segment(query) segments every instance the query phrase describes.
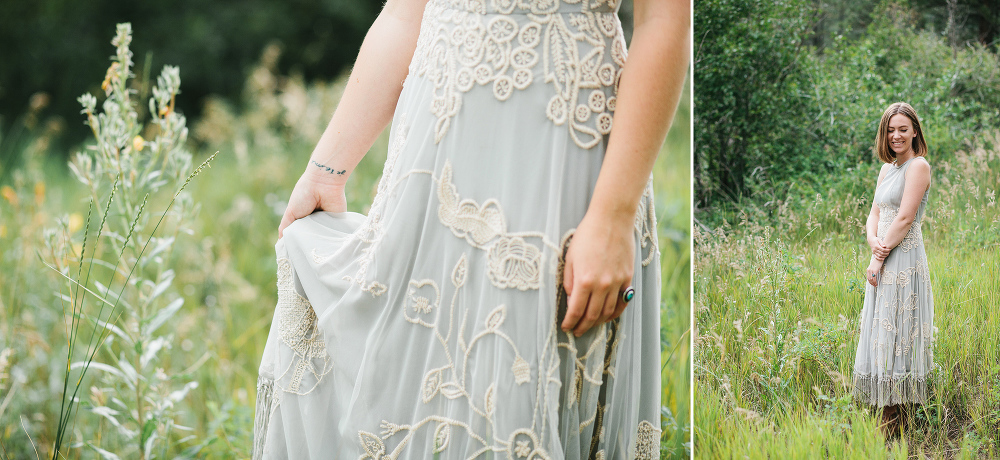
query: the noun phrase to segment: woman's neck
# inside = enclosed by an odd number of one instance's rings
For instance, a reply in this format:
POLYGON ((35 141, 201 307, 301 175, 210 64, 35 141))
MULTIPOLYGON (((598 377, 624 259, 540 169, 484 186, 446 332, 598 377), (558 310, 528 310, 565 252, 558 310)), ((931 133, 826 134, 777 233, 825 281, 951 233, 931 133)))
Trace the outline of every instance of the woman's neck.
POLYGON ((911 148, 906 151, 902 153, 896 155, 896 165, 901 165, 905 163, 914 157, 915 153, 912 148, 911 148))

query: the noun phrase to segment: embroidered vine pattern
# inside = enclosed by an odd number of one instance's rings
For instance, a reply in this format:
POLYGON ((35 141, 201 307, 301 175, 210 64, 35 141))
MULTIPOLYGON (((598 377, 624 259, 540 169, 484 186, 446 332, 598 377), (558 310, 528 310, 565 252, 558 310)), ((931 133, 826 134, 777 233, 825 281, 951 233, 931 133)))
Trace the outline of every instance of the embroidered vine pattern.
POLYGON ((293 351, 293 356, 287 368, 275 377, 276 386, 284 392, 301 395, 309 394, 333 368, 333 363, 327 351, 323 335, 317 325, 317 317, 308 300, 298 294, 295 289, 291 264, 289 259, 278 259, 277 277, 278 299, 274 321, 277 325, 279 339, 293 351))
MULTIPOLYGON (((469 269, 467 255, 463 254, 454 266, 450 279, 453 289, 445 330, 439 327, 437 319, 431 319, 434 313, 445 314, 440 309, 441 289, 433 279, 414 280, 410 282, 403 314, 407 321, 431 329, 442 348, 448 364, 430 370, 424 375, 419 391, 420 400, 426 405, 441 397, 451 400, 466 399, 470 409, 485 420, 490 427, 491 433, 485 436, 476 433, 469 423, 441 416, 429 416, 414 424, 398 424, 382 420, 380 434, 359 430, 359 439, 364 453, 361 458, 380 459, 396 459, 421 428, 434 426, 434 453, 442 452, 448 447, 453 429, 460 429, 482 446, 468 458, 476 458, 488 452, 506 451, 510 458, 549 459, 549 455, 539 442, 544 433, 544 422, 541 435, 537 433, 536 421, 530 427, 514 430, 505 441, 497 438, 493 418, 497 405, 498 393, 495 382, 488 387, 480 399, 470 393, 466 385, 466 375, 471 351, 479 341, 491 335, 505 341, 515 352, 510 367, 511 374, 518 387, 532 381, 532 366, 521 356, 515 343, 503 330, 508 311, 506 305, 500 305, 492 310, 477 333, 466 339, 468 324, 468 308, 464 309, 460 326, 455 329, 458 294, 466 282, 469 269), (386 442, 398 434, 402 435, 392 451, 388 451, 386 442), (452 333, 461 356, 456 361, 452 356, 452 333)), ((553 379, 551 374, 545 378, 538 376, 535 393, 543 396, 535 401, 536 418, 548 383, 553 379)), ((547 364, 553 356, 543 351, 539 370, 549 368, 550 374, 558 365, 547 364)))
POLYGON ((540 240, 544 246, 553 246, 541 232, 508 232, 506 220, 501 206, 497 200, 491 199, 481 205, 470 199, 461 199, 456 187, 452 182, 452 169, 450 161, 446 161, 438 181, 437 193, 439 201, 438 214, 440 222, 451 230, 454 235, 465 240, 474 247, 487 251, 488 255, 488 276, 492 284, 501 289, 514 288, 522 291, 540 289, 542 282, 542 249, 526 240, 530 238, 540 240))
POLYGON ((567 127, 575 144, 586 149, 596 146, 611 129, 621 71, 627 55, 620 23, 613 8, 601 8, 602 2, 577 1, 581 12, 569 14, 557 12, 560 2, 556 0, 490 0, 490 7, 506 15, 517 9, 525 11, 527 22, 521 25, 511 17, 503 15, 486 16, 486 1, 466 0, 433 0, 427 5, 409 73, 426 77, 435 84, 430 110, 437 119, 435 126, 435 142, 439 142, 447 132, 453 118, 461 108, 463 95, 475 86, 491 86, 494 98, 504 102, 517 90, 524 90, 539 78, 551 84, 555 93, 546 106, 546 115, 554 124, 567 127), (542 77, 534 75, 541 62, 542 77))
POLYGON ((639 236, 640 247, 648 251, 642 262, 643 267, 648 266, 659 252, 657 238, 655 232, 657 227, 655 211, 653 204, 653 195, 652 176, 650 176, 643 196, 640 200, 638 208, 635 217, 634 227, 639 236))
POLYGON ((880 280, 880 286, 895 286, 894 289, 883 288, 878 290, 875 304, 880 305, 881 314, 874 317, 872 321, 872 330, 882 329, 888 333, 896 334, 901 332, 899 325, 888 319, 902 317, 910 332, 900 340, 895 340, 895 346, 894 350, 889 350, 889 341, 879 341, 878 334, 873 334, 871 350, 874 352, 881 348, 882 352, 899 356, 911 353, 919 334, 928 339, 924 343, 924 351, 929 353, 932 343, 931 326, 929 322, 918 324, 916 311, 918 307, 918 293, 912 288, 904 290, 919 276, 925 294, 930 295, 930 283, 928 267, 922 258, 918 258, 913 266, 896 271, 887 270, 883 269, 880 280))

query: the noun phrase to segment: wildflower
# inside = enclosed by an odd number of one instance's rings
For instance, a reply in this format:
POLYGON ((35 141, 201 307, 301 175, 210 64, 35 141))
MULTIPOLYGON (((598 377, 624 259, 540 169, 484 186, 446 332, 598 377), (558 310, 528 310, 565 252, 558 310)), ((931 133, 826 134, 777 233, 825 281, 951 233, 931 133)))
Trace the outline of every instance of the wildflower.
POLYGON ((0 188, 0 196, 1 196, 10 203, 16 207, 18 203, 18 197, 16 193, 12 187, 6 185, 0 188))
POLYGON ((106 395, 103 390, 93 385, 90 389, 92 402, 99 406, 104 406, 106 403, 106 395))
POLYGON ((70 233, 74 233, 82 227, 83 220, 82 216, 78 213, 74 213, 69 216, 68 223, 68 228, 70 233))
POLYGON ((43 203, 45 195, 45 190, 46 190, 44 182, 36 182, 34 188, 34 194, 36 205, 40 206, 43 203))
POLYGON ((133 140, 133 144, 132 144, 134 151, 138 152, 143 150, 144 146, 145 146, 145 142, 144 138, 140 135, 136 135, 133 140))
POLYGON ((106 95, 110 95, 111 91, 111 83, 116 79, 115 77, 119 66, 119 62, 113 62, 106 72, 106 76, 104 80, 101 85, 101 89, 105 91, 106 95))

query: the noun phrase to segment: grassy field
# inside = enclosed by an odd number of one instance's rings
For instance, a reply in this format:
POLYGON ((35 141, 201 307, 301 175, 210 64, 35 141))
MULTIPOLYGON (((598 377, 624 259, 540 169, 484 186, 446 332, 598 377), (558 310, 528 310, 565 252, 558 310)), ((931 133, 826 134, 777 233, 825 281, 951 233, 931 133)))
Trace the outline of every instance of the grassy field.
POLYGON ((941 156, 929 155, 934 177, 923 228, 934 296, 936 333, 934 355, 937 366, 931 401, 916 411, 901 438, 887 440, 878 427, 878 415, 851 399, 852 372, 869 255, 863 230, 879 165, 867 164, 843 173, 832 188, 822 191, 793 185, 788 199, 765 210, 757 208, 729 211, 725 224, 712 229, 702 226, 695 228, 694 301, 696 324, 694 370, 696 458, 1000 458, 1000 346, 995 339, 1000 333, 1000 214, 995 198, 1000 181, 1000 133, 987 132, 963 151, 941 156))
MULTIPOLYGON (((79 412, 72 418, 63 452, 69 458, 115 458, 141 458, 140 440, 159 433, 153 458, 246 458, 250 455, 257 369, 276 301, 274 243, 284 202, 339 99, 345 81, 305 84, 300 78, 276 74, 277 49, 267 49, 259 67, 250 75, 239 110, 221 99, 207 102, 204 118, 191 125, 188 143, 195 165, 219 151, 211 166, 191 181, 182 200, 187 218, 170 214, 165 232, 176 237, 169 251, 157 256, 161 269, 147 275, 156 281, 170 275, 163 296, 184 302, 159 330, 163 341, 136 342, 133 350, 117 345, 100 349, 95 362, 110 362, 148 350, 155 343, 159 351, 155 364, 139 374, 137 387, 124 386, 113 377, 91 370, 83 380, 79 412), (169 409, 171 425, 141 423, 143 411, 169 409), (189 388, 178 400, 171 391, 189 388)), ((51 458, 66 367, 69 315, 61 298, 72 286, 42 263, 56 256, 93 250, 78 245, 87 226, 89 189, 71 176, 62 162, 53 162, 48 146, 59 133, 58 125, 37 122, 0 144, 23 152, 24 162, 0 183, 0 444, 0 458, 51 458)), ((663 457, 684 459, 690 455, 689 358, 689 283, 690 257, 689 100, 686 96, 654 173, 664 281, 663 312, 663 457)), ((373 199, 388 144, 384 132, 352 176, 347 193, 350 210, 365 212, 373 199)), ((122 288, 155 307, 150 314, 121 322, 122 335, 112 334, 112 339, 124 343, 133 330, 141 335, 154 313, 168 309, 167 300, 153 302, 143 284, 122 288)), ((164 210, 171 195, 152 194, 146 210, 164 210)), ((158 131, 147 126, 141 133, 148 140, 158 131)), ((148 94, 148 83, 135 85, 138 94, 148 94)), ((112 214, 116 218, 127 227, 128 216, 112 214)), ((83 318, 84 330, 96 329, 83 318)))

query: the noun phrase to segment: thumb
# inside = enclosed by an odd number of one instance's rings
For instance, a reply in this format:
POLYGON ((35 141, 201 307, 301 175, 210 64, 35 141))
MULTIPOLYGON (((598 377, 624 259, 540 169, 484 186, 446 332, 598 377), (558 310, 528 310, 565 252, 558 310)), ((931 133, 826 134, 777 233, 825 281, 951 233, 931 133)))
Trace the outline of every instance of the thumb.
POLYGON ((289 208, 286 208, 281 221, 278 228, 279 234, 279 239, 283 237, 283 230, 295 220, 291 213, 289 208))
POLYGON ((565 259, 565 265, 563 271, 563 287, 568 295, 572 292, 573 284, 573 267, 572 258, 567 250, 567 255, 565 259))

